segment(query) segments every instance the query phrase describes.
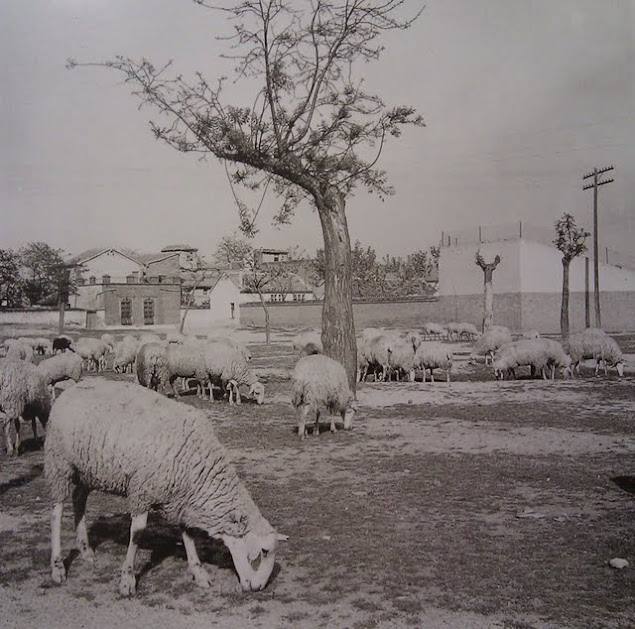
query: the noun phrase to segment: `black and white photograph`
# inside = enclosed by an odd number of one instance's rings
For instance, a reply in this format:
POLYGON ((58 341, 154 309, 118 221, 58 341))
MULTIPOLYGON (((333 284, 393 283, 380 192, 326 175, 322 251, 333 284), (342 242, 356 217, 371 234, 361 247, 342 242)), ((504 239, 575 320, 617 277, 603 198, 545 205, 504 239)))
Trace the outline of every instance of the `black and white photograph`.
POLYGON ((0 628, 13 629, 608 629, 635 628, 635 1, 625 0, 1 0, 0 13, 0 628))

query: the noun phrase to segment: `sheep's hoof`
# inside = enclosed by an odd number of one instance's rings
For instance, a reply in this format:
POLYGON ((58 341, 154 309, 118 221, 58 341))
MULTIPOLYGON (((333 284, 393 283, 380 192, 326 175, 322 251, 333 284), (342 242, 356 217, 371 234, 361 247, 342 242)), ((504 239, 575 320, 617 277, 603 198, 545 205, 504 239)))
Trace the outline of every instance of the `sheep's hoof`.
POLYGON ((86 544, 79 544, 78 549, 80 553, 83 560, 93 565, 95 564, 95 554, 92 548, 86 544))
POLYGON ((66 572, 63 561, 60 557, 52 561, 51 569, 51 573, 52 579, 55 583, 60 584, 64 583, 66 580, 66 572))
POLYGON ((211 587, 211 580, 206 570, 200 565, 191 568, 192 576, 197 586, 204 589, 207 589, 211 587))
POLYGON ((136 592, 136 581, 135 577, 132 573, 131 569, 124 569, 122 570, 119 588, 120 594, 124 597, 129 597, 133 596, 136 592))

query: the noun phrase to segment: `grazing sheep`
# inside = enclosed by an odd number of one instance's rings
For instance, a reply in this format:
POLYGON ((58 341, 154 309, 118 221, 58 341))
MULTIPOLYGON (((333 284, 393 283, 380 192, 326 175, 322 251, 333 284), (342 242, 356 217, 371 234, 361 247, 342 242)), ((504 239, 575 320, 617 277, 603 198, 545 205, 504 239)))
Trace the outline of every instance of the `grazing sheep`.
MULTIPOLYGON (((353 404, 354 396, 349 387, 345 369, 340 363, 322 354, 304 356, 297 362, 292 375, 292 404, 296 412, 298 420, 298 432, 300 439, 304 439, 306 434, 306 421, 309 413, 315 413, 316 418, 313 434, 319 435, 319 424, 320 408, 324 407, 332 414, 339 413, 344 423, 344 429, 350 430, 355 412, 353 404)), ((331 419, 330 431, 336 432, 335 420, 331 419)))
POLYGON ((608 367, 615 367, 619 376, 622 377, 624 372, 624 362, 623 355, 617 343, 613 338, 606 336, 606 338, 602 339, 599 344, 594 353, 594 357, 596 364, 595 374, 597 375, 599 370, 600 360, 603 364, 604 368, 604 374, 608 376, 608 367))
POLYGON ((411 339, 406 339, 392 345, 390 353, 388 379, 391 379, 393 373, 398 381, 403 376, 408 375, 409 381, 413 382, 415 379, 416 352, 411 339))
POLYGON ((569 372, 570 370, 571 360, 559 343, 550 339, 538 338, 540 339, 522 339, 504 345, 497 351, 492 365, 496 379, 503 380, 506 376, 516 378, 515 369, 521 366, 530 366, 532 378, 539 369, 543 378, 547 380, 546 369, 550 367, 552 379, 555 375, 555 368, 559 367, 569 372))
POLYGON ((624 366, 622 354, 614 340, 610 337, 602 330, 598 328, 588 328, 580 332, 570 335, 565 344, 567 351, 571 357, 572 361, 572 375, 575 376, 575 372, 580 373, 580 364, 582 360, 593 359, 596 361, 596 367, 595 374, 598 375, 600 362, 604 353, 607 357, 607 362, 604 363, 605 375, 608 373, 607 364, 615 367, 619 376, 623 375, 624 366))
POLYGON ((450 383, 450 374, 452 366, 453 358, 452 352, 445 346, 441 344, 428 342, 421 345, 418 349, 415 355, 415 367, 421 369, 423 373, 423 382, 426 382, 426 370, 430 369, 430 374, 431 382, 434 382, 433 370, 439 368, 445 370, 446 376, 446 382, 450 383))
POLYGON ((34 350, 41 355, 48 355, 53 353, 52 348, 52 341, 47 338, 43 337, 38 337, 34 346, 34 350))
POLYGON ((53 386, 60 381, 71 380, 77 382, 81 379, 83 372, 83 361, 80 355, 70 352, 55 355, 40 362, 37 367, 47 385, 53 386))
POLYGON ((9 360, 5 359, 0 361, 0 416, 4 421, 4 431, 5 445, 8 455, 18 455, 20 443, 20 418, 32 421, 33 436, 37 439, 37 430, 36 417, 44 427, 48 420, 51 407, 51 396, 43 377, 35 365, 22 360, 9 360), (15 428, 15 439, 11 439, 11 430, 12 424, 15 428))
POLYGON ((446 324, 447 334, 447 339, 451 341, 456 334, 456 340, 460 340, 460 323, 452 321, 446 324))
POLYGON ((392 351, 392 349, 402 341, 394 334, 385 332, 381 332, 377 335, 373 336, 363 334, 358 349, 358 354, 361 354, 364 361, 360 374, 360 381, 365 381, 368 372, 372 369, 375 374, 376 381, 382 381, 388 376, 392 351))
POLYGON ((437 339, 448 336, 448 332, 447 328, 438 323, 432 322, 426 322, 423 326, 423 331, 429 338, 433 338, 437 339))
POLYGON ((523 332, 523 338, 528 339, 536 339, 541 338, 541 337, 540 333, 536 330, 535 331, 534 329, 523 332))
POLYGON ((104 371, 106 368, 106 358, 110 346, 100 339, 89 337, 80 337, 73 345, 73 350, 86 361, 87 371, 104 371))
POLYGON ((126 335, 122 341, 115 345, 113 361, 113 369, 115 373, 132 373, 135 365, 136 357, 140 347, 139 342, 134 336, 126 335))
POLYGON ((197 379, 197 395, 202 398, 208 378, 205 362, 205 346, 202 344, 195 345, 191 344, 182 345, 171 343, 167 345, 166 352, 168 381, 176 398, 180 396, 174 384, 176 378, 197 379))
POLYGON ((52 344, 52 348, 53 354, 60 352, 64 352, 67 350, 72 350, 73 341, 70 337, 63 335, 53 338, 52 344))
POLYGON ((214 433, 208 416, 195 408, 180 404, 130 383, 106 381, 101 378, 92 378, 62 393, 54 405, 45 444, 45 475, 50 487, 53 503, 51 523, 51 572, 54 583, 66 581, 66 570, 61 549, 61 530, 64 500, 73 495, 78 550, 83 557, 92 562, 94 555, 88 540, 85 511, 89 493, 95 489, 126 497, 132 518, 128 551, 121 570, 119 590, 124 597, 134 595, 136 588, 134 565, 139 536, 146 527, 148 514, 151 508, 157 509, 167 521, 180 527, 190 569, 197 586, 209 588, 211 579, 198 558, 191 530, 199 529, 224 542, 231 554, 243 591, 258 591, 265 587, 273 569, 279 536, 258 509, 214 433))
POLYGON ((293 351, 297 353, 301 356, 323 353, 323 346, 320 332, 313 330, 302 332, 295 336, 293 342, 293 351))
POLYGON ((494 353, 502 346, 513 341, 511 333, 507 328, 490 328, 477 339, 469 358, 469 362, 474 363, 478 356, 485 356, 485 364, 492 364, 494 353))
POLYGON ((141 346, 136 358, 136 371, 138 383, 147 388, 165 393, 165 386, 169 379, 169 374, 167 356, 167 349, 164 343, 149 343, 141 346))
POLYGON ((213 401, 213 385, 217 384, 222 390, 228 390, 229 404, 241 404, 240 385, 250 386, 249 394, 254 396, 257 404, 264 404, 264 386, 258 379, 239 348, 232 347, 222 342, 208 342, 204 349, 204 361, 206 374, 210 389, 210 401, 213 401))
POLYGON ((458 338, 468 340, 475 340, 479 336, 479 332, 475 325, 471 323, 467 322, 460 322, 457 324, 458 330, 458 338))
POLYGON ((35 361, 35 355, 31 346, 19 341, 18 342, 11 344, 6 353, 5 358, 7 360, 22 360, 31 363, 35 361))
POLYGON ((421 335, 417 332, 413 331, 407 331, 405 334, 405 339, 411 344, 413 349, 413 354, 417 349, 421 345, 422 341, 421 335))

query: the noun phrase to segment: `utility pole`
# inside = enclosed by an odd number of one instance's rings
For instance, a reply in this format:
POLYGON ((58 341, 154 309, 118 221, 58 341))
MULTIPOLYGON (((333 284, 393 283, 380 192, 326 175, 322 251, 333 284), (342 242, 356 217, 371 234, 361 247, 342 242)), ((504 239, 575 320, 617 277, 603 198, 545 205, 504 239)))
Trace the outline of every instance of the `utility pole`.
POLYGON ((602 169, 594 168, 593 172, 589 173, 583 177, 583 180, 593 177, 593 183, 583 186, 583 190, 593 189, 594 193, 593 198, 593 247, 594 269, 594 291, 595 313, 595 326, 601 328, 600 295, 599 278, 598 241, 598 190, 600 186, 613 182, 614 178, 600 181, 600 176, 605 173, 614 170, 613 165, 602 169))

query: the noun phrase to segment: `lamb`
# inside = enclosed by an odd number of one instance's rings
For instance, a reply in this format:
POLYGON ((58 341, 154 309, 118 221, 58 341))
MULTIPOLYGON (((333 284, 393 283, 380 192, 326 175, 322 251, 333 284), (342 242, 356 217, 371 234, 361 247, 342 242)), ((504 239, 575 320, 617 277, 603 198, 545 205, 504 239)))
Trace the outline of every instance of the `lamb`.
POLYGON ((213 383, 219 384, 222 390, 228 390, 229 404, 241 404, 240 385, 250 386, 249 394, 254 396, 257 404, 264 404, 264 386, 258 379, 254 372, 249 368, 248 363, 240 349, 231 347, 221 342, 210 342, 205 346, 204 354, 205 369, 210 388, 210 401, 213 401, 213 383))
POLYGON ((85 510, 89 493, 95 489, 126 497, 132 517, 128 550, 122 567, 119 588, 121 594, 126 597, 136 594, 134 564, 139 536, 146 527, 149 510, 155 507, 169 523, 180 527, 189 567, 197 586, 210 588, 210 577, 198 558, 191 529, 205 530, 211 537, 222 540, 230 551, 243 591, 259 591, 265 587, 274 567, 278 540, 283 539, 263 516, 240 479, 225 450, 215 436, 208 416, 195 408, 179 404, 153 391, 142 389, 131 383, 107 381, 101 378, 92 378, 62 393, 54 405, 45 444, 45 476, 49 484, 53 502, 51 524, 51 574, 54 582, 63 583, 67 576, 61 549, 61 530, 64 502, 72 494, 75 515, 77 546, 84 559, 93 562, 94 554, 88 540, 85 510))
POLYGON ((438 343, 429 343, 421 344, 415 355, 415 366, 423 371, 423 382, 426 382, 426 370, 429 369, 430 373, 431 382, 434 382, 433 370, 439 368, 444 369, 446 373, 446 382, 450 383, 450 374, 452 366, 453 358, 452 352, 443 345, 438 343))
POLYGON ((536 339, 541 338, 541 337, 540 333, 536 330, 535 331, 534 329, 523 332, 523 338, 528 339, 536 339))
POLYGON ((542 372, 543 379, 547 379, 546 372, 547 367, 551 368, 552 379, 555 374, 555 367, 561 367, 569 372, 571 360, 559 343, 550 339, 539 338, 541 339, 521 339, 502 346, 497 352, 492 365, 495 377, 501 380, 507 375, 515 378, 515 369, 520 366, 530 366, 532 377, 538 369, 542 372))
POLYGON ((440 324, 433 322, 426 322, 423 326, 423 332, 430 338, 439 338, 448 336, 448 331, 445 327, 440 324))
POLYGON ((20 418, 32 421, 33 438, 37 439, 37 430, 36 417, 44 427, 48 420, 51 407, 51 396, 43 377, 35 365, 21 360, 9 360, 5 359, 0 361, 0 416, 4 421, 4 429, 5 445, 8 455, 18 455, 20 443, 20 418), (15 430, 15 440, 11 439, 11 427, 13 423, 15 430))
POLYGON ((70 352, 58 354, 44 360, 37 365, 37 368, 47 385, 52 386, 61 381, 70 380, 77 382, 81 379, 83 372, 83 361, 80 355, 70 352))
POLYGON ((607 364, 615 367, 620 377, 623 375, 624 365, 622 354, 614 340, 606 334, 603 330, 596 328, 588 328, 583 331, 575 334, 570 335, 565 344, 568 352, 572 360, 572 375, 579 374, 581 361, 587 359, 592 359, 596 360, 596 368, 595 373, 598 374, 600 361, 603 360, 603 355, 606 354, 606 360, 604 363, 605 375, 608 373, 607 364))
POLYGON ((169 379, 169 374, 167 356, 167 347, 162 343, 150 343, 142 345, 136 357, 136 373, 139 384, 147 388, 165 393, 165 386, 169 379))
MULTIPOLYGON (((298 419, 298 432, 300 439, 304 439, 306 435, 306 421, 309 413, 315 413, 316 418, 313 434, 317 436, 319 432, 320 407, 324 407, 332 414, 339 413, 343 420, 345 430, 351 430, 355 412, 354 401, 354 396, 349 387, 345 368, 338 362, 322 354, 304 356, 297 362, 292 375, 292 403, 298 419)), ((335 421, 332 417, 330 427, 331 432, 336 432, 335 421)))
POLYGON ((293 341, 293 350, 301 356, 323 353, 323 346, 320 332, 313 330, 302 332, 296 335, 293 341))
POLYGON ((492 363, 494 354, 501 346, 513 341, 511 333, 507 328, 491 328, 477 339, 469 358, 469 362, 474 363, 478 356, 485 355, 485 364, 492 363))

